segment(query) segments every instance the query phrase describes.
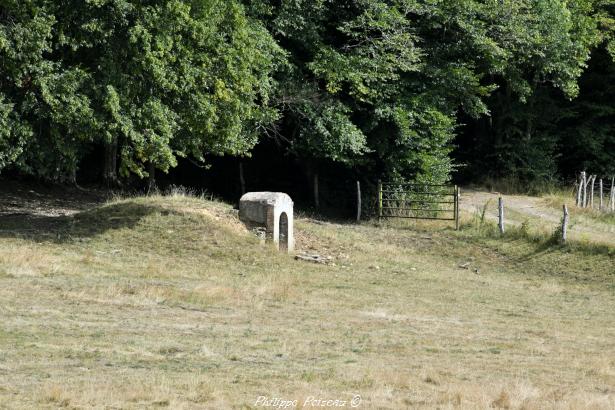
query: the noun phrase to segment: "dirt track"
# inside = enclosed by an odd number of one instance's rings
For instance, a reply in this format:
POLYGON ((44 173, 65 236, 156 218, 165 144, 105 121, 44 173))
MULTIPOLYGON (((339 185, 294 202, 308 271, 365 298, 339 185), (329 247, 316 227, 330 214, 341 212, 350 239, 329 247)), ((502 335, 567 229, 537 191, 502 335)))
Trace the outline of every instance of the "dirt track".
POLYGON ((41 183, 25 183, 0 179, 0 216, 5 217, 16 216, 49 217, 68 216, 87 209, 102 202, 109 194, 101 190, 91 189, 85 190, 58 185, 52 185, 41 183))
MULTIPOLYGON (((489 203, 486 216, 490 220, 497 220, 497 209, 498 197, 503 196, 505 203, 506 225, 511 226, 517 226, 528 220, 531 227, 539 227, 545 229, 555 229, 560 224, 562 217, 562 211, 551 207, 544 198, 516 195, 502 195, 498 193, 490 193, 481 191, 465 190, 462 194, 460 206, 462 211, 469 215, 480 213, 485 204, 489 203)), ((615 245, 615 224, 602 220, 579 214, 574 207, 574 202, 572 198, 568 204, 571 217, 571 227, 569 233, 571 239, 590 239, 597 242, 615 245)))

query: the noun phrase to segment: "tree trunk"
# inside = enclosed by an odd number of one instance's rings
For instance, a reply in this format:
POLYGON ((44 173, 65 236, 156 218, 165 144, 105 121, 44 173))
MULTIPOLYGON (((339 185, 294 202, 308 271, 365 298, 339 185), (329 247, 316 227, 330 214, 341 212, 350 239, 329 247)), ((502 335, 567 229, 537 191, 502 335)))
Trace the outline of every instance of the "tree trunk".
POLYGON ((70 173, 68 176, 68 183, 76 187, 78 186, 77 183, 77 167, 75 164, 70 171, 70 173))
POLYGON ((362 205, 362 201, 361 188, 360 181, 356 181, 357 191, 357 211, 356 220, 358 224, 361 220, 362 205))
POLYGON ((149 163, 148 178, 148 189, 147 194, 149 195, 155 192, 157 188, 156 185, 155 174, 156 170, 155 165, 154 163, 150 161, 149 163))
POLYGON ((112 142, 108 144, 105 144, 104 160, 103 179, 104 184, 108 187, 114 187, 118 185, 117 168, 117 163, 118 143, 115 137, 112 142))
POLYGON ((316 160, 311 159, 307 159, 303 160, 297 157, 297 164, 301 169, 306 179, 306 187, 307 187, 309 196, 312 200, 314 207, 318 209, 320 205, 319 190, 319 185, 318 164, 316 160))

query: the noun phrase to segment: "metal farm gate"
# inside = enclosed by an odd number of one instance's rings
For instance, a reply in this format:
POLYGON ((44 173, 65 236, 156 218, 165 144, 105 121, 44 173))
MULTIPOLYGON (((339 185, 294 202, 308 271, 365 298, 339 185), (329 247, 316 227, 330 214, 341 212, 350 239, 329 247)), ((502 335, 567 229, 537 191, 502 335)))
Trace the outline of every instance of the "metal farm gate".
POLYGON ((459 231, 459 207, 460 191, 458 187, 449 185, 415 184, 386 183, 378 182, 378 218, 401 218, 423 220, 438 220, 455 222, 455 227, 459 231))

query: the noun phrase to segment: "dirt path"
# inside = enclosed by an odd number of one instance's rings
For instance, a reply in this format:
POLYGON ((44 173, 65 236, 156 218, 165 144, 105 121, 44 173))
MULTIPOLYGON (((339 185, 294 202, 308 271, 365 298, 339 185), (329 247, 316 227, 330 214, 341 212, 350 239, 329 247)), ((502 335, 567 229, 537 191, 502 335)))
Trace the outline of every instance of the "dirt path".
POLYGON ((0 178, 0 235, 18 235, 31 234, 40 235, 44 234, 49 235, 60 227, 67 223, 67 218, 75 214, 93 207, 105 201, 110 195, 106 192, 95 189, 86 190, 70 187, 40 183, 12 181, 0 178))
POLYGON ((41 183, 24 183, 0 179, 0 217, 22 216, 41 217, 59 217, 72 215, 80 211, 88 209, 104 201, 110 195, 104 191, 93 189, 85 190, 57 185, 49 185, 41 183))
MULTIPOLYGON (((516 195, 503 195, 505 201, 506 225, 511 226, 517 226, 528 220, 531 227, 539 227, 546 230, 554 230, 560 222, 562 217, 562 211, 551 207, 544 198, 516 195)), ((574 206, 570 206, 571 220, 570 238, 578 240, 590 240, 597 242, 615 245, 615 224, 602 221, 583 215, 575 214, 574 206)), ((486 218, 490 220, 497 220, 497 202, 501 194, 470 190, 464 190, 460 204, 462 212, 472 215, 482 212, 483 207, 488 204, 486 218)))

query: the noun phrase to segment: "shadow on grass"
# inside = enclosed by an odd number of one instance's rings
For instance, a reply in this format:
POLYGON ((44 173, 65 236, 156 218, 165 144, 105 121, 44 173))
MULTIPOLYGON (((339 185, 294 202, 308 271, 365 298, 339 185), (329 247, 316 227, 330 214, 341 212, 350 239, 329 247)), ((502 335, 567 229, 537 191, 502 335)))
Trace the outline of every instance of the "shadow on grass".
POLYGON ((549 253, 574 253, 586 256, 606 256, 615 257, 615 248, 606 244, 575 241, 570 241, 563 244, 559 238, 560 234, 557 232, 550 237, 546 236, 539 237, 529 236, 521 234, 509 236, 514 240, 526 240, 534 245, 534 250, 526 255, 524 259, 529 259, 536 256, 549 253))
POLYGON ((615 247, 608 244, 597 242, 590 242, 574 240, 570 240, 566 243, 562 243, 561 239, 561 231, 557 230, 550 234, 538 232, 531 232, 527 224, 525 223, 518 227, 508 227, 504 235, 500 234, 497 225, 492 222, 478 222, 474 221, 464 223, 460 230, 465 233, 470 233, 475 240, 487 239, 491 240, 514 241, 521 241, 530 244, 534 249, 523 258, 526 260, 543 254, 556 252, 563 253, 575 253, 587 256, 598 255, 615 257, 615 247))
POLYGON ((38 242, 66 243, 81 238, 89 238, 97 236, 111 230, 125 228, 131 228, 138 224, 141 219, 155 213, 168 214, 172 212, 159 206, 146 205, 129 202, 122 202, 96 208, 78 213, 72 216, 44 216, 26 213, 0 216, 0 238, 15 238, 26 239, 38 242))

